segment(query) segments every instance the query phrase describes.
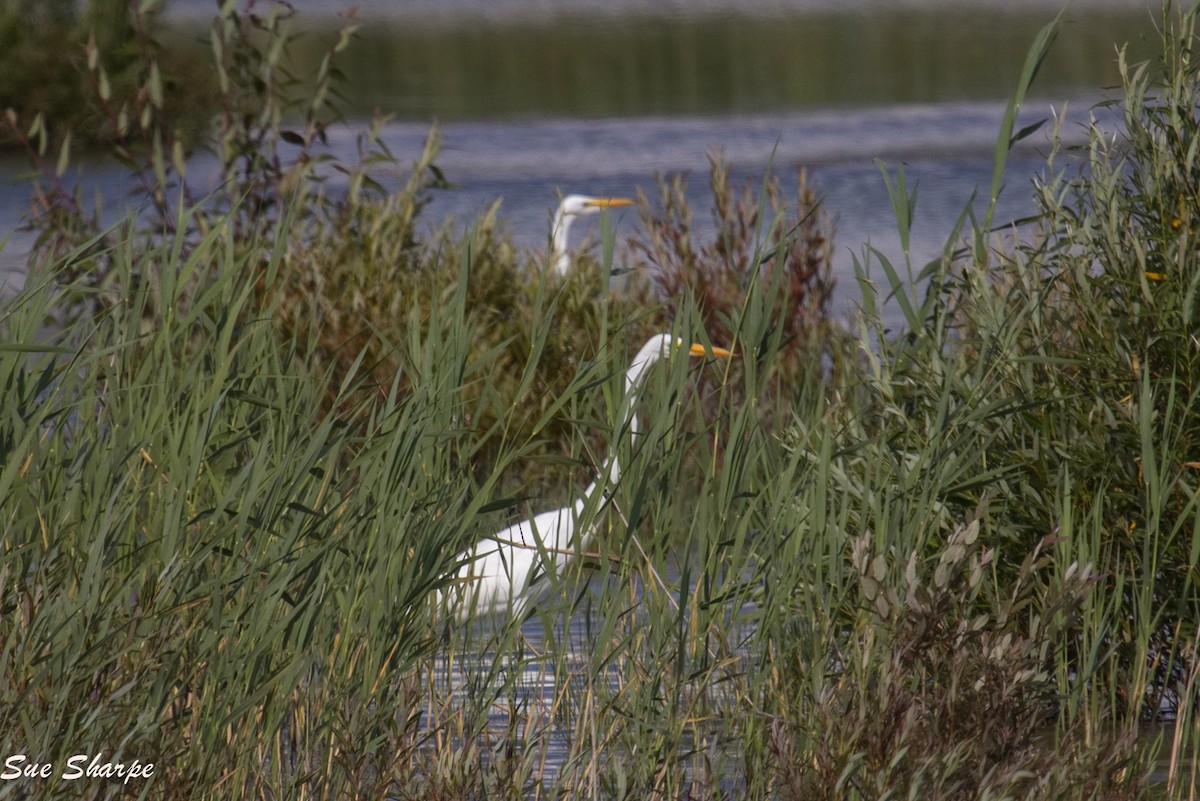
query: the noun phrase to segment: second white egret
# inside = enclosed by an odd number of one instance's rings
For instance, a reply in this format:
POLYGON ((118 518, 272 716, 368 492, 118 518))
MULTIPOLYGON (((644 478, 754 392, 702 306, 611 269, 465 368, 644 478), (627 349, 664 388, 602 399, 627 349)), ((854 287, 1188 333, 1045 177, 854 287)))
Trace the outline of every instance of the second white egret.
POLYGON ((568 233, 572 223, 577 217, 597 213, 606 208, 628 206, 634 204, 632 199, 620 197, 594 197, 574 194, 564 197, 553 218, 551 228, 551 242, 550 263, 553 270, 560 275, 567 275, 570 271, 572 262, 568 250, 568 233))

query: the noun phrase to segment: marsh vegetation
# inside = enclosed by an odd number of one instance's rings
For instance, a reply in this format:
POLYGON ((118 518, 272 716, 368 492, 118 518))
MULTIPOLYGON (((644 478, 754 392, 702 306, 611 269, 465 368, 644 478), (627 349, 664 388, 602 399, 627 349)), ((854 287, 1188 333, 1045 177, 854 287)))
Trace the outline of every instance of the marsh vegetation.
MULTIPOLYGON (((145 213, 104 228, 63 183, 47 136, 41 238, 23 291, 0 305, 0 750, 58 764, 86 749, 156 765, 141 797, 350 798, 1191 798, 1195 782, 1197 645, 1200 640, 1198 476, 1200 141, 1195 13, 1164 12, 1161 52, 1145 64, 1121 62, 1123 129, 1116 138, 1094 129, 1085 149, 1052 151, 1034 188, 1039 213, 1019 227, 965 213, 943 257, 925 266, 865 247, 861 252, 862 316, 848 329, 827 319, 829 222, 804 178, 738 188, 713 164, 715 239, 697 243, 671 183, 642 205, 646 232, 634 264, 613 264, 611 229, 601 255, 560 279, 511 246, 502 221, 488 214, 463 234, 415 229, 426 187, 439 180, 436 134, 397 188, 381 184, 373 171, 398 159, 368 130, 356 165, 309 155, 330 123, 338 39, 311 95, 280 79, 259 36, 285 36, 282 13, 249 21, 230 10, 213 24, 223 109, 215 142, 227 178, 216 196, 194 197, 150 67, 139 72, 120 147, 145 180, 145 213), (521 627, 501 615, 457 626, 433 606, 465 547, 530 512, 560 506, 592 478, 612 446, 623 461, 621 482, 595 515, 598 538, 521 627), (634 446, 616 430, 629 355, 660 330, 733 349, 729 364, 671 362, 656 369, 641 394, 645 434, 634 446), (903 307, 905 330, 885 331, 876 311, 889 294, 903 307)), ((997 140, 995 198, 1021 103, 1054 27, 1037 37, 997 140)), ((77 789, 56 777, 4 782, 0 795, 19 797, 77 789)), ((901 171, 884 170, 902 232, 915 202, 901 171)), ((37 154, 43 125, 13 128, 37 154)), ((99 797, 117 789, 97 779, 84 790, 99 797)))

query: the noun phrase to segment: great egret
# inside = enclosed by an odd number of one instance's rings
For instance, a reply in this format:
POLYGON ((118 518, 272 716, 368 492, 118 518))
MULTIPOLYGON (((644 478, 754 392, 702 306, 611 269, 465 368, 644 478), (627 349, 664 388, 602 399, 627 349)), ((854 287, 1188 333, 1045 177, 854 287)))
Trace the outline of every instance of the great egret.
MULTIPOLYGON (((576 539, 576 531, 588 500, 599 490, 606 491, 617 483, 621 470, 613 447, 599 476, 571 506, 545 512, 510 526, 483 540, 457 557, 459 568, 451 588, 438 594, 439 607, 448 600, 459 621, 465 622, 473 616, 507 612, 519 621, 528 606, 538 600, 554 583, 545 575, 552 571, 561 578, 570 557, 587 549, 594 533, 594 526, 584 526, 576 539)), ((651 338, 638 352, 626 374, 620 431, 627 426, 631 437, 635 437, 640 429, 634 410, 638 393, 651 367, 660 359, 683 347, 683 341, 670 334, 661 334, 651 338)), ((727 349, 691 344, 687 351, 690 356, 732 356, 727 349)))
POLYGON ((563 198, 553 218, 551 229, 551 251, 550 258, 552 269, 560 275, 569 273, 571 266, 571 259, 568 253, 568 233, 571 225, 576 217, 598 213, 601 209, 633 205, 630 198, 616 197, 594 197, 572 194, 563 198))

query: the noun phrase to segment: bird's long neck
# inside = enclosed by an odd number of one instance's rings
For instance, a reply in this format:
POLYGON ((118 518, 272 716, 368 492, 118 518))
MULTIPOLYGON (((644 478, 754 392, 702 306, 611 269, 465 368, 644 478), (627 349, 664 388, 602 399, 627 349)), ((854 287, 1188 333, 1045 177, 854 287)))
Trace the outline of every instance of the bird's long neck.
POLYGON ((609 454, 597 478, 585 490, 577 506, 582 510, 583 504, 597 492, 601 490, 607 494, 618 483, 620 475, 620 466, 618 458, 619 439, 627 429, 631 443, 635 442, 640 432, 640 422, 635 410, 638 399, 636 383, 628 382, 623 402, 621 422, 616 430, 617 435, 609 449, 609 454))
POLYGON ((574 216, 560 212, 555 215, 552 225, 551 248, 550 258, 551 268, 560 275, 566 275, 570 269, 570 257, 568 251, 569 244, 568 233, 574 216))

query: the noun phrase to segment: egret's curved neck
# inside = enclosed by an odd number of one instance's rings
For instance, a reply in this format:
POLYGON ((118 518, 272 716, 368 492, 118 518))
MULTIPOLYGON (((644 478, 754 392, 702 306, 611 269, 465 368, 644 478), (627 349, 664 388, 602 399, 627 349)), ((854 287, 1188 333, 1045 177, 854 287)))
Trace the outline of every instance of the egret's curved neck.
POLYGON ((609 450, 609 454, 600 472, 600 476, 587 487, 581 499, 581 504, 602 487, 606 493, 618 483, 620 476, 620 468, 617 442, 627 429, 631 443, 635 442, 640 432, 640 422, 636 412, 639 378, 627 378, 625 395, 622 404, 622 418, 616 430, 616 436, 609 450))
POLYGON ((570 270, 571 261, 568 251, 569 242, 568 233, 575 215, 567 214, 561 208, 556 214, 552 223, 551 250, 550 257, 551 268, 560 275, 566 275, 570 270))
MULTIPOLYGON (((651 365, 663 356, 663 346, 654 344, 654 339, 638 355, 625 377, 625 389, 618 426, 606 460, 597 479, 590 484, 575 505, 576 516, 583 514, 593 495, 598 492, 609 495, 620 479, 620 466, 618 458, 619 441, 627 429, 631 442, 635 441, 640 431, 640 423, 636 413, 639 390, 651 365)), ((596 529, 595 524, 581 527, 578 545, 581 551, 587 549, 596 529)), ((597 502, 593 512, 599 507, 597 502)))

